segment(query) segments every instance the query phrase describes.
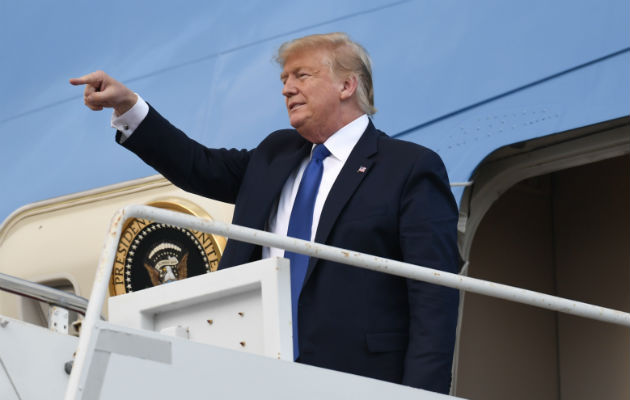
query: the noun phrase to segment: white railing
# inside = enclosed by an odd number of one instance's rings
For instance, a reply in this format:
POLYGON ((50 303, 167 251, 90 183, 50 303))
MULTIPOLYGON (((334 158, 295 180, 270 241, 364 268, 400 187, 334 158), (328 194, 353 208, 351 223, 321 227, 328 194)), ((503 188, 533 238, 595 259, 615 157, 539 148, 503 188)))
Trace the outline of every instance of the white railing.
POLYGON ((77 312, 85 315, 88 304, 88 300, 82 297, 56 289, 16 277, 0 273, 0 290, 15 294, 21 296, 30 298, 69 310, 77 312))
POLYGON ((630 314, 620 311, 524 289, 424 267, 343 249, 230 224, 198 218, 193 216, 147 206, 133 205, 118 211, 114 217, 99 262, 77 350, 77 355, 66 393, 77 393, 79 389, 79 373, 83 368, 86 355, 92 339, 93 328, 98 321, 106 295, 113 263, 124 222, 130 218, 140 218, 199 231, 216 234, 241 241, 272 247, 281 248, 294 252, 358 267, 480 294, 592 319, 603 321, 630 327, 630 314))

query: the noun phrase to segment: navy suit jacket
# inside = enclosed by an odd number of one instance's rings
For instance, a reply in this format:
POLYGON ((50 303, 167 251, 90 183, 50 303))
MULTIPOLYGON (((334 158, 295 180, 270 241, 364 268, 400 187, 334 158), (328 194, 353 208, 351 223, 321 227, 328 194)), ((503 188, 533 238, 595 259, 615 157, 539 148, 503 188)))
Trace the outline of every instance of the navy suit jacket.
MULTIPOLYGON (((312 258, 309 265, 298 305, 300 362, 445 393, 449 391, 458 304, 458 292, 452 289, 312 258)), ((314 241, 339 247, 457 273, 459 262, 456 241, 457 208, 451 192, 443 163, 435 153, 419 145, 390 138, 376 129, 371 122, 346 161, 325 202, 314 241)), ((312 145, 293 130, 280 130, 272 133, 253 150, 208 149, 189 138, 150 108, 149 114, 134 133, 123 144, 175 184, 185 190, 218 200, 235 204, 233 224, 264 230, 270 214, 289 175, 310 152, 312 145)), ((261 258, 261 246, 229 240, 219 266, 224 269, 261 258)))

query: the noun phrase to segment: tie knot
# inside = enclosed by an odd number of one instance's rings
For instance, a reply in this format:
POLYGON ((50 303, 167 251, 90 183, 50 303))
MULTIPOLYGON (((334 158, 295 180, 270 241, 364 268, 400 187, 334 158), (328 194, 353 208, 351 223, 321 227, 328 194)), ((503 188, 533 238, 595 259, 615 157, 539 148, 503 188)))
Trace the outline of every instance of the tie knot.
POLYGON ((330 155, 330 151, 326 148, 324 144, 317 144, 314 149, 312 155, 312 160, 319 161, 320 161, 324 159, 330 155))

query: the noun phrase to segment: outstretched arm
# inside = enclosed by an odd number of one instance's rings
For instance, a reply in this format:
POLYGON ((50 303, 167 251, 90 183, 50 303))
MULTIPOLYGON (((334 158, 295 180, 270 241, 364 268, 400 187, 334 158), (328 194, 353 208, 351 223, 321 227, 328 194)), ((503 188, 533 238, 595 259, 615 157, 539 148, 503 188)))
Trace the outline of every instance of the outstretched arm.
MULTIPOLYGON (((146 105, 147 113, 142 116, 137 125, 130 133, 120 131, 126 140, 118 140, 120 144, 132 151, 176 185, 187 191, 226 202, 235 202, 243 175, 247 166, 251 153, 243 150, 209 149, 188 137, 181 131, 172 125, 155 110, 146 105)), ((138 103, 136 107, 144 103, 136 94, 121 83, 102 71, 97 71, 78 78, 69 79, 72 85, 85 85, 84 98, 86 106, 93 110, 98 111, 104 108, 113 108, 116 116, 121 116, 131 109, 138 103)))
POLYGON ((85 85, 84 96, 84 101, 86 106, 95 111, 99 111, 105 108, 113 108, 116 115, 120 116, 133 107, 133 105, 137 102, 138 96, 123 84, 111 77, 102 71, 96 71, 78 78, 71 78, 69 82, 73 85, 85 85))

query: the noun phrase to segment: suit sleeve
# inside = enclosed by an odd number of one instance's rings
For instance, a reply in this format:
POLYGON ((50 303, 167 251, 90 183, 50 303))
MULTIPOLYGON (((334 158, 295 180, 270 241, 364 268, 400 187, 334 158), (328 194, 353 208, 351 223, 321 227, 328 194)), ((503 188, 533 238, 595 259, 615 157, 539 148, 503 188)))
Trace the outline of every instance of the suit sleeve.
MULTIPOLYGON (((425 151, 417 160, 408 177, 400 206, 400 238, 403 261, 454 273, 458 273, 459 265, 456 228, 458 217, 457 207, 449 186, 448 179, 444 165, 438 155, 430 151, 425 151)), ((404 367, 403 384, 443 393, 448 393, 450 387, 452 362, 458 311, 459 293, 453 289, 408 279, 407 284, 409 307, 409 340, 404 367)))
MULTIPOLYGON (((231 149, 210 149, 200 144, 172 125, 151 106, 148 114, 133 134, 121 144, 133 152, 173 183, 184 190, 220 201, 231 203, 235 202, 246 169, 251 156, 251 151, 231 149)), ((120 139, 120 131, 116 137, 120 139)))

